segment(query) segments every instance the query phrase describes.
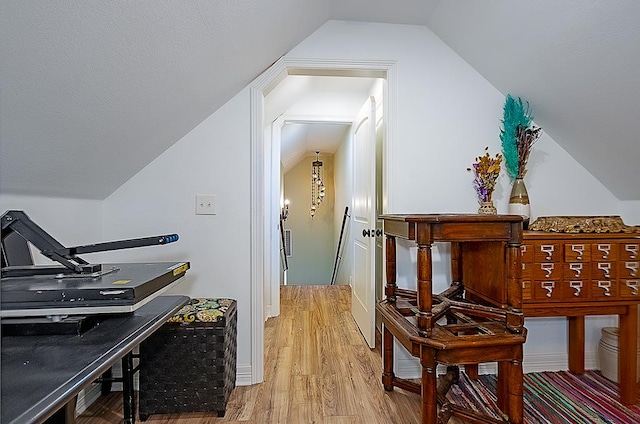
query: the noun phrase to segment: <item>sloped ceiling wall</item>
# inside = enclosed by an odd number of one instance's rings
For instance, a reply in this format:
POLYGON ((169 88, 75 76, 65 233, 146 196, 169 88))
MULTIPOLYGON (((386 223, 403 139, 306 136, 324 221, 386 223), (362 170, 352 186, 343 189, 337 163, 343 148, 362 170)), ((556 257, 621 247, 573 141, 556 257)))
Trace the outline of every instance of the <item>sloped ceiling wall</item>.
POLYGON ((640 115, 640 1, 626 0, 613 2, 575 0, 559 1, 517 1, 465 2, 464 7, 455 7, 449 2, 442 2, 426 24, 473 67, 503 93, 512 93, 528 100, 534 112, 536 123, 621 200, 640 200, 640 173, 637 168, 640 158, 640 138, 633 125, 640 115))
POLYGON ((218 108, 266 68, 329 19, 342 19, 427 25, 505 95, 510 93, 529 100, 538 124, 622 200, 640 200, 640 180, 636 172, 640 149, 634 126, 640 106, 640 3, 633 0, 609 1, 496 0, 489 2, 454 0, 397 0, 287 0, 185 1, 67 2, 3 0, 0 6, 0 192, 9 193, 103 199, 218 108))

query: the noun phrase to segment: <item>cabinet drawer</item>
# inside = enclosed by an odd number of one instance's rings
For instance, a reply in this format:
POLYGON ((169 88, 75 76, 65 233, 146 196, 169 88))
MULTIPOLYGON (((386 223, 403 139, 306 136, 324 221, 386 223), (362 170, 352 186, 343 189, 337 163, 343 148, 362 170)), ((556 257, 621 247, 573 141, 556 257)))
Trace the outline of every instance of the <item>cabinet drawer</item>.
POLYGON ((566 281, 546 280, 541 281, 527 281, 523 286, 523 301, 532 300, 538 302, 585 301, 589 300, 589 280, 570 280, 566 281))
POLYGON ((533 300, 533 296, 532 281, 528 279, 529 280, 522 280, 522 296, 523 302, 525 302, 533 300))
POLYGON ((582 280, 569 280, 563 281, 562 295, 565 300, 589 300, 589 279, 584 279, 582 280))
POLYGON ((620 246, 620 260, 636 260, 640 259, 640 245, 637 243, 622 243, 620 246))
POLYGON ((531 244, 523 244, 519 247, 521 247, 521 261, 527 263, 533 262, 533 252, 534 246, 531 244))
POLYGON ((617 275, 617 262, 593 262, 591 265, 591 277, 594 279, 599 279, 604 280, 615 279, 617 275))
POLYGON ((559 302, 563 300, 561 286, 561 282, 553 280, 545 280, 541 281, 534 281, 532 286, 532 291, 533 299, 536 301, 555 302, 559 302))
POLYGON ((595 279, 591 280, 590 291, 590 298, 594 300, 602 299, 603 300, 613 300, 618 297, 618 286, 617 281, 613 280, 599 280, 595 279))
POLYGON ((618 264, 618 278, 623 279, 623 278, 634 279, 640 277, 640 261, 620 261, 618 264))
POLYGON ((531 280, 533 277, 533 272, 532 272, 534 265, 535 264, 523 262, 522 265, 522 270, 521 279, 524 280, 531 280))
POLYGON ((618 256, 618 245, 614 243, 608 242, 601 243, 595 243, 591 245, 591 257, 593 261, 615 261, 618 256))
POLYGON ((590 279, 591 273, 591 263, 575 262, 569 263, 563 263, 563 279, 568 280, 572 279, 575 280, 586 280, 590 279))
POLYGON ((591 246, 586 243, 564 243, 564 261, 569 262, 589 262, 591 255, 591 246))
POLYGON ((562 279, 562 264, 553 262, 545 262, 543 263, 536 263, 532 264, 532 278, 535 280, 558 280, 562 279))
POLYGON ((625 299, 632 298, 640 298, 640 280, 636 279, 620 279, 620 297, 625 299))
POLYGON ((558 262, 562 260, 562 244, 557 242, 545 242, 543 241, 534 243, 533 258, 534 262, 558 262))

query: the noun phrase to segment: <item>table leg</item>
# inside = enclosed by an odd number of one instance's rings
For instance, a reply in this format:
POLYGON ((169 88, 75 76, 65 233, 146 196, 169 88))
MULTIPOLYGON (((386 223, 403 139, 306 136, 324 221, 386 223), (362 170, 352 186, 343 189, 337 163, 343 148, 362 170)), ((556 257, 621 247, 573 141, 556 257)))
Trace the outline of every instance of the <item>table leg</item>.
POLYGON ((397 276, 396 265, 396 237, 387 235, 386 242, 386 278, 385 297, 391 302, 396 302, 396 280, 397 276))
POLYGON ((508 401, 507 412, 509 416, 509 422, 515 424, 523 424, 523 375, 522 352, 522 346, 518 346, 520 359, 513 360, 508 363, 508 382, 507 386, 508 394, 508 401))
POLYGON ((421 391, 422 401, 422 424, 437 424, 437 380, 435 355, 434 350, 421 345, 420 361, 422 368, 422 387, 421 391))
POLYGON ((123 387, 123 401, 124 423, 127 424, 135 424, 136 406, 133 379, 134 372, 133 361, 133 356, 132 352, 128 352, 122 359, 123 387))
POLYGON ((427 337, 431 336, 433 325, 432 302, 433 304, 432 293, 432 253, 430 244, 418 244, 417 259, 417 301, 418 311, 416 314, 418 331, 423 335, 427 337))
POLYGON ((568 325, 568 363, 570 371, 575 374, 584 374, 585 370, 584 360, 585 350, 585 320, 584 316, 573 316, 567 317, 568 325))
POLYGON ((386 391, 393 391, 394 386, 393 385, 394 374, 393 367, 394 356, 393 355, 393 342, 394 338, 391 332, 383 324, 383 371, 382 380, 383 386, 386 391))
POLYGON ((637 393, 637 344, 638 316, 637 305, 634 304, 627 307, 627 314, 619 314, 619 365, 618 374, 621 402, 626 405, 632 405, 636 403, 637 393))
POLYGON ((508 412, 509 392, 509 388, 508 386, 509 382, 510 370, 508 362, 503 361, 498 363, 496 392, 497 398, 497 405, 506 415, 508 412))

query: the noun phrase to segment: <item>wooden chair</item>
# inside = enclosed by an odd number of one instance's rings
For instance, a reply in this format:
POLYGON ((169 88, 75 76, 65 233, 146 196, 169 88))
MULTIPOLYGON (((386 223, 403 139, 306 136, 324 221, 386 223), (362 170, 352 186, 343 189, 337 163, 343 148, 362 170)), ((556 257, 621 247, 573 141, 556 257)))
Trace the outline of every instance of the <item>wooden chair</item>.
POLYGON ((386 299, 377 305, 383 324, 383 372, 382 381, 385 389, 391 391, 396 386, 422 395, 422 422, 426 424, 446 423, 453 416, 479 423, 509 423, 521 424, 523 420, 523 374, 522 369, 523 347, 526 337, 522 312, 520 245, 522 237, 522 221, 519 216, 501 215, 488 216, 474 215, 383 215, 386 240, 386 299), (477 376, 477 365, 486 362, 498 362, 498 404, 503 414, 503 420, 485 416, 446 401, 447 390, 457 381, 460 365, 466 365, 472 378, 477 376), (417 290, 399 289, 396 285, 396 236, 417 242, 418 247, 417 264, 417 290), (437 296, 432 293, 431 246, 433 242, 451 242, 452 285, 437 296), (414 356, 420 359, 422 378, 420 384, 395 376, 393 369, 394 338, 414 356), (438 384, 436 369, 438 364, 447 365, 447 372, 438 384))

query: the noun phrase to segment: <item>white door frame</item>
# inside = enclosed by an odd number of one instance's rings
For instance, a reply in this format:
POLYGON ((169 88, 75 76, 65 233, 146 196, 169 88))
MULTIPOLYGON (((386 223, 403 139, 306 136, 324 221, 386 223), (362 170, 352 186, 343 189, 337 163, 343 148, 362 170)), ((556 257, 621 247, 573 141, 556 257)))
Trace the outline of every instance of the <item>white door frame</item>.
POLYGON ((250 87, 250 152, 251 156, 250 243, 251 307, 251 384, 262 382, 264 377, 264 322, 267 317, 264 312, 271 309, 265 306, 279 301, 279 290, 274 286, 279 286, 279 275, 276 269, 275 277, 271 264, 273 256, 279 254, 279 250, 272 247, 273 232, 278 229, 265 223, 274 221, 280 210, 269 210, 273 188, 266 187, 265 181, 270 181, 272 158, 272 149, 265 148, 264 135, 264 97, 288 75, 345 76, 380 77, 386 80, 383 96, 386 125, 385 142, 383 148, 383 182, 382 186, 383 212, 390 210, 387 193, 388 179, 391 174, 392 143, 394 130, 397 86, 396 61, 336 59, 320 59, 288 58, 282 57, 255 80, 250 87), (269 284, 271 296, 265 299, 265 284, 269 284))

